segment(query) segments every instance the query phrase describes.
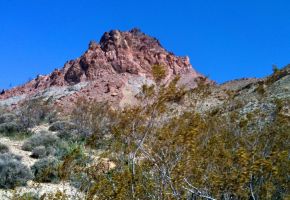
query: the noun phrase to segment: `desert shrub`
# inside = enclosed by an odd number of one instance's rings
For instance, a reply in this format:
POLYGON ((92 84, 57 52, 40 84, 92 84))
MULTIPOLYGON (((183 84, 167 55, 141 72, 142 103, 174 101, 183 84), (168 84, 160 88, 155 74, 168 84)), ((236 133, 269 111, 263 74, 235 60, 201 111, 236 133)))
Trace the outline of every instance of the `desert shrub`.
MULTIPOLYGON (((67 200, 72 198, 69 198, 68 193, 67 195, 65 191, 57 190, 56 192, 54 191, 55 192, 45 194, 45 197, 49 200, 67 200)), ((77 200, 81 199, 75 196, 74 198, 77 200)))
MULTIPOLYGON (((274 120, 260 129, 250 132, 244 127, 256 117, 262 118, 255 112, 248 114, 243 122, 239 111, 246 103, 232 100, 220 109, 226 111, 223 115, 216 111, 212 114, 204 113, 200 114, 187 110, 182 114, 173 117, 167 115, 169 107, 167 103, 175 96, 178 96, 178 90, 173 90, 169 88, 160 90, 157 98, 150 94, 150 99, 155 100, 144 106, 145 102, 135 107, 125 108, 120 112, 116 114, 117 120, 111 126, 112 141, 104 157, 111 157, 116 165, 114 169, 107 171, 98 169, 95 165, 77 174, 80 181, 75 181, 77 187, 83 187, 82 179, 89 179, 88 186, 87 198, 106 199, 226 199, 287 199, 289 195, 289 176, 290 172, 289 149, 289 142, 290 118, 284 111, 285 104, 283 100, 276 102, 276 116, 274 120), (165 114, 168 119, 162 122, 162 118, 165 114)), ((94 113, 90 112, 93 117, 86 120, 94 119, 94 113)), ((92 121, 86 121, 89 125, 92 121)))
POLYGON ((160 82, 162 80, 166 77, 166 68, 164 66, 160 65, 153 65, 152 68, 152 72, 153 78, 154 78, 156 82, 160 82))
POLYGON ((88 138, 86 137, 91 136, 95 139, 93 141, 102 139, 102 137, 110 132, 110 123, 112 123, 112 110, 108 104, 109 103, 91 102, 83 98, 78 99, 78 100, 72 113, 72 122, 75 124, 80 138, 88 138))
POLYGON ((0 152, 1 154, 6 153, 10 152, 9 151, 9 147, 7 145, 0 143, 0 152))
POLYGON ((55 114, 52 107, 49 103, 49 102, 41 98, 37 99, 32 99, 28 100, 23 103, 18 111, 18 116, 20 125, 25 129, 30 128, 34 126, 39 124, 44 121, 51 121, 52 118, 54 118, 55 114))
POLYGON ((44 131, 38 134, 34 135, 31 137, 23 144, 22 149, 26 151, 32 151, 35 147, 42 146, 48 147, 51 146, 55 146, 58 144, 59 140, 59 138, 55 135, 49 132, 46 132, 44 131))
POLYGON ((286 69, 286 67, 290 67, 287 65, 285 68, 281 69, 279 69, 279 68, 275 66, 274 68, 273 66, 273 71, 272 75, 268 76, 265 81, 266 86, 267 85, 270 85, 277 81, 283 77, 289 74, 289 73, 286 69))
POLYGON ((3 135, 3 136, 11 138, 13 140, 24 140, 30 137, 31 137, 31 136, 33 133, 29 131, 18 131, 20 132, 5 133, 0 134, 3 135))
POLYGON ((93 131, 92 119, 93 116, 91 115, 92 107, 90 102, 84 98, 79 98, 76 103, 75 107, 72 113, 72 120, 75 125, 76 123, 77 128, 77 132, 78 131, 80 135, 86 136, 91 135, 93 131))
POLYGON ((59 138, 72 141, 76 141, 81 139, 80 136, 80 135, 75 124, 72 123, 67 121, 57 121, 52 124, 49 129, 51 131, 56 131, 59 138))
POLYGON ((15 121, 16 119, 16 115, 11 113, 5 113, 1 115, 0 118, 0 124, 5 123, 12 122, 10 121, 15 121))
POLYGON ((10 121, 12 122, 7 122, 0 124, 0 133, 5 134, 9 134, 19 132, 21 129, 20 125, 16 122, 14 121, 10 121))
POLYGON ((15 192, 11 198, 11 200, 39 200, 41 199, 38 194, 31 192, 23 193, 19 193, 15 192))
POLYGON ((84 147, 83 145, 76 143, 73 144, 69 145, 69 150, 68 148, 66 154, 63 155, 61 159, 63 161, 61 165, 60 166, 60 174, 62 178, 63 179, 69 179, 74 170, 80 167, 85 167, 88 162, 90 161, 89 157, 85 154, 84 147))
POLYGON ((57 159, 53 157, 49 157, 41 159, 34 164, 31 168, 32 172, 33 173, 35 177, 34 180, 38 182, 47 182, 58 183, 60 180, 59 173, 59 169, 60 161, 57 159))
POLYGON ((12 154, 6 153, 4 154, 0 154, 0 188, 9 189, 15 188, 17 186, 21 186, 26 185, 27 181, 33 178, 33 176, 29 168, 22 164, 19 157, 16 156, 12 154))
POLYGON ((61 131, 59 132, 67 131, 71 131, 75 129, 76 127, 73 123, 66 121, 57 121, 53 123, 52 123, 50 127, 49 128, 50 131, 61 131))
POLYGON ((91 181, 89 175, 84 171, 85 172, 72 173, 70 176, 70 184, 74 187, 82 191, 87 192, 91 185, 91 181))
POLYGON ((36 158, 41 158, 46 157, 46 147, 44 146, 39 146, 35 147, 32 151, 32 153, 31 157, 36 158))
POLYGON ((0 116, 0 134, 14 139, 22 139, 26 138, 31 135, 31 132, 28 130, 23 128, 16 115, 12 113, 5 113, 0 116))
POLYGON ((61 158, 62 162, 59 168, 59 171, 61 179, 64 180, 69 181, 72 186, 83 191, 87 192, 89 187, 91 186, 91 180, 86 169, 90 166, 92 166, 88 168, 94 167, 90 164, 92 164, 92 157, 90 157, 84 150, 84 146, 81 144, 75 143, 70 145, 70 147, 65 155, 61 158))
POLYGON ((55 148, 55 152, 54 156, 59 159, 62 160, 63 157, 68 153, 70 148, 71 148, 71 143, 63 140, 61 140, 57 145, 55 148))
POLYGON ((49 147, 42 146, 38 146, 36 147, 32 150, 32 154, 31 157, 36 158, 43 158, 49 156, 54 156, 56 151, 57 150, 53 147, 49 146, 49 147))
POLYGON ((67 141, 73 141, 73 142, 77 141, 81 141, 85 138, 82 135, 81 136, 77 130, 73 130, 71 131, 61 131, 57 133, 57 135, 58 137, 67 141))

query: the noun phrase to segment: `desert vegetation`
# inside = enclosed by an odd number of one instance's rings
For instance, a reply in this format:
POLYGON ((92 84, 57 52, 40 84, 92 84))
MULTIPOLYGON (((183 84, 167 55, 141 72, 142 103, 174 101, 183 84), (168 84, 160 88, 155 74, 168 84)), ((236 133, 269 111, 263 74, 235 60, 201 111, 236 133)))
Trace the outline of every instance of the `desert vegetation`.
MULTIPOLYGON (((48 104, 37 104, 36 111, 31 111, 35 108, 29 102, 26 107, 22 107, 21 114, 6 112, 0 116, 0 125, 5 124, 1 132, 5 137, 11 133, 25 134, 35 125, 46 123, 50 126, 49 130, 27 135, 21 149, 31 152, 31 156, 37 160, 30 168, 22 164, 20 158, 10 153, 8 147, 3 144, 0 145, 0 187, 7 189, 25 185, 29 179, 37 183, 54 183, 67 182, 81 194, 80 199, 205 199, 211 200, 218 199, 226 200, 235 199, 290 199, 290 183, 289 185, 290 167, 289 153, 290 145, 290 118, 286 111, 289 107, 289 99, 270 98, 265 110, 265 101, 262 106, 249 104, 246 100, 239 98, 239 91, 228 92, 226 102, 217 107, 200 112, 194 106, 199 104, 191 104, 189 108, 187 103, 206 99, 213 94, 214 89, 207 81, 200 80, 199 86, 191 91, 177 85, 179 77, 164 85, 161 80, 165 78, 165 71, 159 64, 153 67, 153 75, 158 84, 154 85, 143 85, 141 90, 137 97, 141 104, 120 109, 115 109, 107 103, 89 101, 84 98, 80 98, 74 108, 69 119, 56 119, 46 113, 52 113, 48 104), (10 122, 17 124, 11 128, 7 128, 10 122), (193 100, 197 93, 199 97, 193 100)), ((273 76, 265 80, 265 88, 285 75, 285 71, 276 71, 273 76)), ((30 193, 14 194, 14 199, 40 199, 45 197, 30 193)), ((56 191, 54 194, 45 194, 46 199, 69 199, 65 193, 56 191)), ((258 99, 262 101, 266 94, 261 88, 255 91, 258 99)))
POLYGON ((21 158, 8 152, 9 153, 1 153, 0 156, 0 187, 5 189, 14 188, 17 186, 21 186, 26 185, 27 181, 32 179, 32 174, 29 168, 22 164, 21 162, 21 158))
POLYGON ((101 165, 81 171, 87 173, 92 181, 91 185, 88 189, 88 199, 285 199, 289 198, 289 171, 290 167, 289 156, 290 118, 282 113, 282 108, 287 106, 288 102, 276 101, 275 117, 260 129, 252 126, 253 118, 262 118, 258 111, 250 112, 242 118, 236 110, 223 114, 227 107, 208 113, 184 112, 179 115, 168 115, 170 106, 173 102, 181 101, 185 92, 181 89, 176 87, 174 80, 171 84, 157 88, 144 85, 142 93, 142 102, 148 102, 140 106, 132 107, 113 113, 109 129, 112 137, 100 136, 100 132, 92 133, 87 140, 93 149, 92 143, 94 134, 98 134, 98 142, 105 139, 105 152, 103 156, 108 158, 116 164, 115 168, 105 171, 101 165))

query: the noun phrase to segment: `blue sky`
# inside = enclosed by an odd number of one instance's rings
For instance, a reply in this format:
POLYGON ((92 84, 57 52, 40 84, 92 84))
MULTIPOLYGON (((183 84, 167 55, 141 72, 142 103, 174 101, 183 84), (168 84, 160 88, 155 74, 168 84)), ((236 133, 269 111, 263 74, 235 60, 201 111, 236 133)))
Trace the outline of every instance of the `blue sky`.
POLYGON ((164 47, 178 55, 188 55, 193 66, 200 72, 220 83, 232 79, 246 77, 261 77, 271 73, 273 64, 282 67, 290 62, 290 0, 180 0, 176 1, 170 0, 148 0, 144 1, 122 0, 99 1, 95 0, 0 0, 0 88, 6 88, 23 83, 39 74, 50 73, 53 69, 62 67, 66 61, 80 56, 86 50, 90 40, 99 40, 104 32, 113 29, 128 30, 134 27, 139 27, 142 31, 159 39, 164 47))

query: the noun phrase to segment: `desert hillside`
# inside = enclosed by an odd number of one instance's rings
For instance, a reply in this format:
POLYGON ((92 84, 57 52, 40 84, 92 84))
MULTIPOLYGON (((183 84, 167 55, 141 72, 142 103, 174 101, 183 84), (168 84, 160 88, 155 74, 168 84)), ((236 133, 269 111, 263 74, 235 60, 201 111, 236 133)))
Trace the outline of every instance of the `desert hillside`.
POLYGON ((23 85, 2 92, 0 98, 0 199, 26 200, 85 199, 156 199, 160 200, 181 199, 195 200, 200 199, 216 200, 261 199, 290 199, 290 193, 290 151, 290 65, 280 69, 274 67, 272 75, 262 78, 247 78, 230 81, 220 85, 200 74, 190 65, 189 58, 176 56, 163 48, 158 40, 143 33, 137 29, 127 31, 114 30, 105 33, 99 42, 90 42, 88 50, 80 57, 65 64, 63 68, 58 69, 47 75, 41 75, 23 85))

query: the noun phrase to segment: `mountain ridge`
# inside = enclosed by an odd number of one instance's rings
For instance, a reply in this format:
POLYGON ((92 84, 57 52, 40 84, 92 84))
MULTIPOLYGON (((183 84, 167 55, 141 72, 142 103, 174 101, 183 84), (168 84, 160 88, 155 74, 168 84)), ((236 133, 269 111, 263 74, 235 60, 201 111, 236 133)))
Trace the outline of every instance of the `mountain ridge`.
MULTIPOLYGON (((189 88, 194 88, 196 85, 196 80, 205 77, 196 71, 191 65, 188 57, 183 57, 177 56, 163 48, 158 40, 145 34, 138 29, 135 28, 129 31, 112 30, 103 34, 99 43, 92 41, 89 44, 88 50, 80 57, 65 63, 62 69, 56 69, 51 73, 47 75, 40 75, 26 84, 14 88, 6 91, 0 96, 0 101, 19 96, 23 96, 22 99, 39 95, 42 92, 51 88, 75 87, 76 91, 73 96, 69 95, 71 98, 61 96, 60 101, 74 101, 79 96, 85 96, 90 99, 103 100, 107 100, 113 102, 127 101, 125 98, 133 100, 133 96, 137 93, 136 88, 140 88, 143 84, 155 84, 151 73, 153 65, 158 65, 163 66, 166 71, 166 77, 164 82, 171 80, 176 76, 180 76, 180 84, 185 85, 189 88), (128 98, 126 93, 132 93, 128 98)), ((15 105, 15 101, 10 104, 15 105)))

